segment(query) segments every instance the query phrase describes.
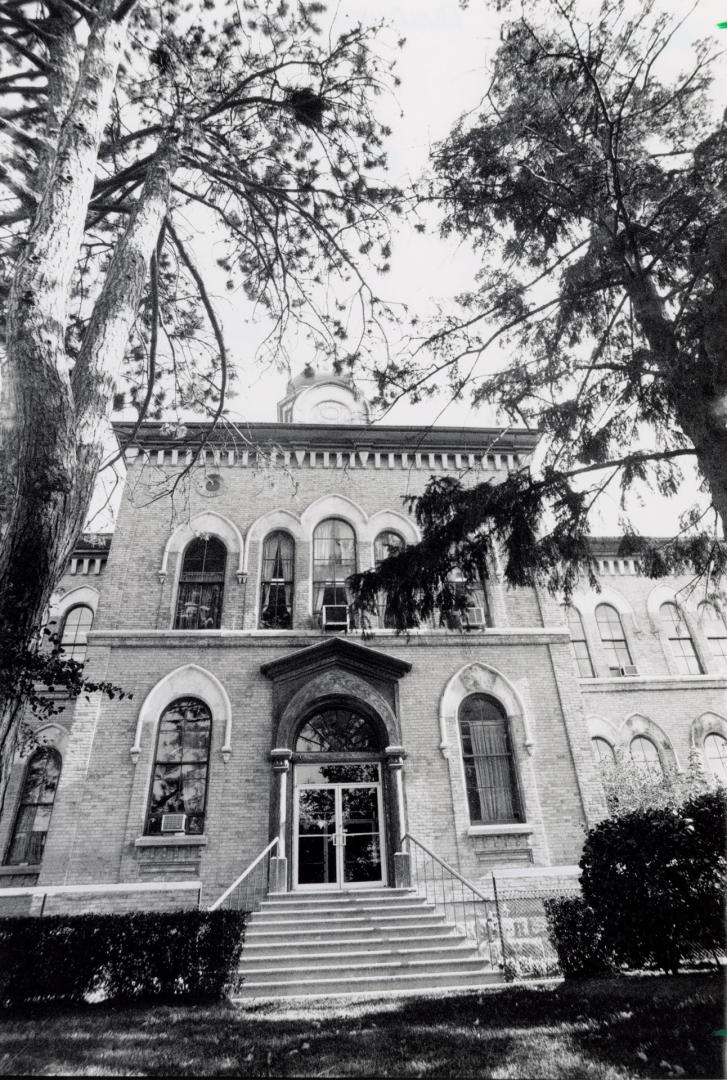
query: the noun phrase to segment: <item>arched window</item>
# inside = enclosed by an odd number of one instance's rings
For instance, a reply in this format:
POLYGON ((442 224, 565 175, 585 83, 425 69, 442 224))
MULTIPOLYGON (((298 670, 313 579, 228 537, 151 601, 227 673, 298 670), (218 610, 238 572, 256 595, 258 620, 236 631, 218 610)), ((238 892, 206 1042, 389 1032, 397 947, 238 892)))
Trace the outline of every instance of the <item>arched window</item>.
MULTIPOLYGON (((386 530, 378 534, 374 542, 374 561, 377 568, 382 561, 405 547, 405 541, 400 534, 392 530, 386 530)), ((379 625, 384 628, 395 629, 397 625, 395 616, 388 608, 386 593, 382 592, 379 597, 379 625)))
POLYGON ((341 519, 331 518, 323 521, 316 527, 313 536, 313 610, 321 619, 321 625, 345 628, 348 624, 347 608, 349 600, 345 584, 346 578, 356 572, 357 566, 355 533, 351 525, 341 519), (338 609, 331 612, 323 612, 328 607, 338 609))
POLYGON ((601 604, 596 607, 596 618, 602 643, 608 659, 610 675, 621 675, 621 670, 634 665, 631 656, 626 640, 620 615, 618 611, 612 605, 601 604))
POLYGON ((612 745, 605 739, 601 737, 594 737, 591 741, 594 758, 599 766, 608 768, 614 766, 616 761, 614 749, 612 745))
POLYGON ((179 583, 174 629, 219 629, 221 621, 226 561, 226 548, 218 538, 211 536, 200 536, 192 540, 185 549, 179 583))
POLYGON ((264 544, 262 565, 259 624, 261 628, 272 629, 288 629, 292 628, 295 543, 291 536, 284 531, 275 531, 267 537, 264 544))
POLYGON ((701 674, 701 668, 689 630, 676 604, 668 601, 660 606, 660 616, 665 625, 673 658, 678 671, 685 674, 701 674))
POLYGON ((465 698, 459 706, 459 725, 469 809, 472 824, 512 823, 522 821, 522 809, 513 757, 507 716, 498 701, 486 694, 476 693, 465 698))
POLYGON ((28 764, 21 798, 5 862, 10 865, 36 865, 41 862, 55 798, 61 767, 61 757, 55 749, 43 746, 33 754, 28 764))
POLYGON ((87 635, 93 623, 94 613, 92 608, 84 604, 79 604, 70 608, 65 617, 60 641, 62 657, 82 663, 85 659, 87 646, 87 635))
POLYGON ((296 753, 323 753, 380 752, 380 740, 374 725, 370 719, 347 708, 334 707, 321 710, 307 720, 298 733, 295 745, 296 753))
POLYGON ((713 778, 723 785, 727 785, 727 739, 717 733, 709 733, 704 740, 704 756, 709 771, 713 778))
POLYGON ((632 759, 637 768, 647 777, 658 780, 663 776, 663 769, 657 747, 647 736, 635 736, 631 742, 630 751, 632 759))
POLYGON ((594 677, 594 671, 580 613, 571 605, 563 605, 565 615, 572 642, 572 648, 579 676, 586 678, 594 677))
POLYGON ((727 627, 721 614, 711 602, 704 602, 699 605, 699 617, 701 625, 709 643, 714 669, 718 671, 727 671, 727 627))
POLYGON ((160 720, 150 801, 146 830, 147 834, 172 833, 202 834, 204 826, 211 726, 211 714, 207 705, 197 698, 187 697, 176 700, 166 708, 160 720))

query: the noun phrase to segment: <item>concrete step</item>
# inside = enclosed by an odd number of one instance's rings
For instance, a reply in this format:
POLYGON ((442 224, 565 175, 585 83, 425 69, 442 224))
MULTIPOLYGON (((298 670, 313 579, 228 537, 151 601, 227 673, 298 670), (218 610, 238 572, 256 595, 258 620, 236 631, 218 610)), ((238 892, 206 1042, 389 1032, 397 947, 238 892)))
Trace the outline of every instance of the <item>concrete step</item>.
POLYGON ((266 982, 255 979, 247 980, 232 1000, 243 1000, 259 997, 322 996, 379 992, 392 992, 410 991, 423 992, 449 988, 478 988, 502 982, 502 976, 481 965, 479 970, 449 973, 402 973, 383 975, 367 975, 356 977, 308 978, 292 978, 266 982))
POLYGON ((463 938, 433 938, 430 943, 411 945, 380 941, 365 943, 358 946, 350 941, 344 942, 322 943, 311 942, 300 946, 286 946, 284 951, 278 947, 254 943, 246 946, 241 962, 259 965, 284 961, 293 964, 300 960, 312 965, 332 960, 343 963, 348 961, 355 962, 370 956, 384 959, 400 957, 405 960, 416 960, 443 957, 466 957, 474 952, 472 943, 463 938))
POLYGON ((303 891, 299 891, 287 893, 269 893, 263 903, 278 904, 319 903, 323 901, 340 901, 345 902, 351 899, 372 898, 396 899, 398 897, 406 897, 410 898, 419 896, 415 889, 379 887, 364 889, 338 889, 303 891))
POLYGON ((482 971, 486 967, 480 957, 474 956, 466 959, 452 960, 427 960, 407 962, 388 959, 350 964, 317 964, 313 972, 308 965, 283 965, 262 969, 241 965, 238 970, 241 975, 254 981, 267 983, 310 978, 313 974, 316 979, 335 978, 347 979, 352 978, 385 976, 401 974, 421 975, 430 974, 437 976, 463 974, 482 971))
POLYGON ((276 927, 283 929, 300 926, 311 928, 320 925, 333 930, 340 926, 352 926, 372 924, 400 925, 442 922, 442 917, 432 908, 389 910, 383 907, 366 910, 355 908, 346 913, 301 913, 255 912, 247 927, 262 927, 268 929, 276 927))
POLYGON ((426 924, 410 923, 397 924, 381 923, 377 925, 367 922, 334 927, 335 931, 327 925, 287 928, 251 923, 246 931, 245 942, 274 942, 285 948, 289 943, 312 941, 326 941, 334 933, 337 940, 392 940, 440 937, 445 938, 452 936, 456 933, 455 926, 442 922, 430 922, 426 924))
POLYGON ((471 949, 471 945, 464 937, 448 933, 440 933, 435 935, 405 936, 389 939, 374 934, 365 939, 354 937, 318 940, 314 938, 303 941, 289 941, 278 943, 268 940, 246 940, 243 956, 277 957, 282 952, 292 960, 303 957, 315 964, 317 957, 338 956, 351 953, 365 955, 374 951, 380 954, 419 953, 426 954, 432 951, 455 949, 471 949))
POLYGON ((258 920, 262 917, 284 920, 319 918, 347 918, 354 914, 385 912, 412 914, 428 910, 434 911, 433 907, 422 898, 414 902, 404 898, 393 901, 380 900, 356 902, 334 905, 318 905, 307 907, 288 905, 267 905, 264 901, 259 910, 254 913, 253 918, 258 920))

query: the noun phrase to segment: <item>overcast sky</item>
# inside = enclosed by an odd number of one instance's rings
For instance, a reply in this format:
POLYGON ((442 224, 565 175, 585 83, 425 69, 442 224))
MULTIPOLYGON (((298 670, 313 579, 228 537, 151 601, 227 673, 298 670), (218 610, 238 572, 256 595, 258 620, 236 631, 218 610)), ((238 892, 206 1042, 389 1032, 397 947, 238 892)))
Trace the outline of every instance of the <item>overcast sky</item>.
MULTIPOLYGON (((407 39, 396 68, 402 83, 393 99, 380 99, 376 110, 394 131, 389 144, 390 180, 401 184, 419 175, 426 167, 431 146, 445 136, 460 114, 476 108, 485 88, 488 69, 498 44, 501 16, 494 12, 494 5, 475 0, 464 11, 456 0, 342 0, 328 12, 336 30, 356 21, 374 22, 384 17, 392 27, 381 39, 393 45, 399 37, 407 39)), ((382 294, 427 316, 436 312, 437 305, 472 285, 479 261, 467 246, 453 240, 443 241, 433 232, 423 236, 402 222, 394 240, 391 274, 378 285, 382 294)), ((264 333, 264 326, 253 321, 251 307, 240 291, 217 296, 238 375, 237 392, 230 402, 230 416, 237 421, 274 420, 276 402, 284 395, 288 375, 255 362, 255 351, 264 333)), ((438 423, 482 427, 494 422, 494 412, 486 407, 474 413, 463 401, 448 406, 445 399, 416 407, 401 403, 387 417, 386 423, 438 423)), ((727 31, 716 30, 716 23, 727 16, 727 0, 700 0, 676 39, 668 64, 676 72, 689 64, 690 45, 695 39, 723 33, 727 45, 727 31)), ((690 492, 655 510, 660 532, 671 529, 675 514, 692 500, 690 492)), ((616 531, 618 527, 614 501, 597 531, 616 531)), ((683 14, 688 5, 666 0, 658 8, 683 14)), ((293 349, 290 366, 300 369, 310 353, 301 343, 299 365, 293 349)), ((198 242, 209 248, 210 264, 219 253, 205 237, 198 242)), ((641 526, 654 531, 654 506, 641 526)), ((715 94, 727 83, 725 77, 716 84, 715 94)), ((584 16, 592 5, 583 0, 584 16)))

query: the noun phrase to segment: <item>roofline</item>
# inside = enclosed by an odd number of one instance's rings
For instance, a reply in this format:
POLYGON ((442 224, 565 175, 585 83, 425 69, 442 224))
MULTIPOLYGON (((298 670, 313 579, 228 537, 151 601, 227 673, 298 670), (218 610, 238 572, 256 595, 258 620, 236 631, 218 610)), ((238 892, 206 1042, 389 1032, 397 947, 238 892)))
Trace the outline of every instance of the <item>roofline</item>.
MULTIPOLYGON (((256 445, 282 444, 342 449, 404 447, 411 452, 454 446, 460 450, 490 450, 497 452, 508 450, 532 452, 539 441, 540 432, 523 428, 390 425, 351 425, 307 424, 275 422, 251 422, 240 426, 239 437, 225 427, 217 427, 209 438, 207 445, 238 446, 242 443, 256 445)), ((208 432, 212 425, 208 422, 184 422, 188 434, 182 439, 160 432, 165 422, 157 421, 144 422, 137 431, 135 422, 113 421, 113 429, 123 446, 136 444, 140 446, 169 449, 193 448, 196 436, 208 432)))

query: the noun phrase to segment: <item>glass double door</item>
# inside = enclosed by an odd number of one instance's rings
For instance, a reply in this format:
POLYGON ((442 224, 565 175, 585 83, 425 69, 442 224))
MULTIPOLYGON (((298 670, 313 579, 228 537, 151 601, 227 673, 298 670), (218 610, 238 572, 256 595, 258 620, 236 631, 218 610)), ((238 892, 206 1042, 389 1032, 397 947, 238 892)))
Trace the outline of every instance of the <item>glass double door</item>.
POLYGON ((353 764, 296 764, 295 817, 296 888, 344 888, 359 885, 380 885, 384 883, 384 867, 382 833, 382 798, 379 763, 353 764))

